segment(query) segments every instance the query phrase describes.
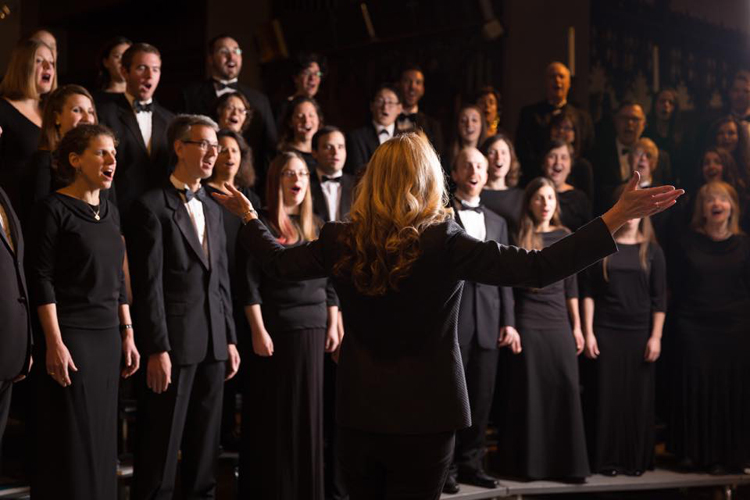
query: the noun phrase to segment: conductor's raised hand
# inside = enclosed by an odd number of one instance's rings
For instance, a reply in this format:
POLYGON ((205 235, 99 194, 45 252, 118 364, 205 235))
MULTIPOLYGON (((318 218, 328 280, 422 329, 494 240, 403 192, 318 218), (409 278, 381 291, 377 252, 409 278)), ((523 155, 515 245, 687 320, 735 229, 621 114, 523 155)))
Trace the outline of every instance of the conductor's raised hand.
POLYGON ((616 204, 601 217, 613 235, 627 220, 654 215, 674 205, 676 201, 685 191, 681 189, 677 189, 673 186, 660 186, 643 189, 639 189, 640 175, 636 170, 630 179, 616 204))
POLYGON ((225 183, 224 186, 230 194, 218 193, 215 192, 211 194, 219 203, 236 216, 243 218, 247 214, 253 212, 255 210, 252 204, 242 193, 229 183, 225 183))

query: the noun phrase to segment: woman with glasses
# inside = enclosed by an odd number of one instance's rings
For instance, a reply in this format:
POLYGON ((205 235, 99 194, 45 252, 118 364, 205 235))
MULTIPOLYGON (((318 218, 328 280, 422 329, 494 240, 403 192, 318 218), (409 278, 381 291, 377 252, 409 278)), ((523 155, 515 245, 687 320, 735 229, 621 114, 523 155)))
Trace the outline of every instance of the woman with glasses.
MULTIPOLYGON (((280 280, 265 272, 253 257, 239 260, 246 266, 246 286, 245 314, 250 325, 253 355, 249 360, 243 388, 242 448, 240 462, 240 496, 244 498, 308 499, 323 500, 323 368, 324 352, 333 352, 338 346, 337 318, 338 312, 336 295, 325 277, 299 282, 280 280)), ((267 178, 267 209, 261 216, 276 241, 285 248, 297 247, 317 239, 320 222, 313 214, 309 180, 310 173, 303 159, 296 152, 284 152, 271 162, 267 178)))
POLYGON ((242 93, 235 92, 223 94, 216 102, 216 114, 217 122, 221 130, 230 130, 243 135, 247 130, 252 120, 253 111, 247 99, 242 93))

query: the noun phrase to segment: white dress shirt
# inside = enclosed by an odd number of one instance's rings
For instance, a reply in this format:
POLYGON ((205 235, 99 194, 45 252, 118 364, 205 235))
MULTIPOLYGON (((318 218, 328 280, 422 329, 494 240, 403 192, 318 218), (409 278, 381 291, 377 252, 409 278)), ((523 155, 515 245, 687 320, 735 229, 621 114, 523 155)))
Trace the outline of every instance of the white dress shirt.
MULTIPOLYGON (((125 91, 125 96, 128 101, 135 116, 145 144, 150 155, 151 152, 152 123, 153 112, 149 111, 141 111, 136 113, 133 107, 134 100, 136 99, 125 91)), ((153 102, 153 98, 146 101, 141 101, 142 104, 149 104, 153 102)))
POLYGON ((0 227, 4 232, 11 248, 15 252, 14 242, 12 237, 12 233, 10 227, 10 221, 4 206, 0 202, 0 227))
POLYGON ((375 127, 379 142, 381 144, 390 139, 394 136, 395 126, 395 122, 390 125, 386 127, 375 122, 373 122, 373 126, 375 127), (381 133, 384 129, 386 131, 381 133))
MULTIPOLYGON (((183 204, 192 221, 205 256, 209 257, 208 248, 208 243, 206 235, 206 223, 203 204, 197 197, 193 197, 188 203, 184 194, 180 193, 183 204)), ((183 191, 191 188, 186 184, 179 180, 172 174, 170 177, 170 181, 174 187, 180 191, 183 191)))
POLYGON ((341 182, 332 182, 330 181, 324 182, 322 178, 324 176, 331 178, 339 178, 343 175, 341 171, 335 173, 331 175, 324 174, 320 169, 316 169, 316 173, 320 182, 321 188, 325 199, 329 217, 329 220, 334 221, 339 220, 339 213, 342 194, 342 189, 341 182))
MULTIPOLYGON (((463 226, 467 234, 478 240, 483 241, 486 239, 486 230, 485 217, 483 212, 479 212, 472 210, 468 210, 462 209, 461 201, 462 199, 458 193, 456 193, 457 205, 458 213, 463 226)), ((472 200, 463 200, 463 203, 468 206, 475 207, 479 206, 480 197, 477 197, 472 200)))

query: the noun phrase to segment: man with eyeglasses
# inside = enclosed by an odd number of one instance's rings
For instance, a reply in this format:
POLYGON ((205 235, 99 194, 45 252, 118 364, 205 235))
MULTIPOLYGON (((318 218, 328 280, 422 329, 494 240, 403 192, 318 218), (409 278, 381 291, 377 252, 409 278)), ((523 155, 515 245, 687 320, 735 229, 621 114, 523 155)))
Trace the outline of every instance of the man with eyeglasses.
MULTIPOLYGON (((633 101, 622 101, 614 117, 615 137, 607 140, 600 140, 592 154, 592 163, 594 167, 594 174, 596 205, 601 213, 609 208, 612 202, 612 195, 617 186, 629 179, 631 175, 630 154, 641 137, 646 126, 646 116, 641 106, 633 101)), ((659 175, 652 180, 655 185, 671 181, 671 169, 669 157, 665 151, 659 150, 658 155, 659 159, 655 172, 659 175)))
POLYGON ((396 120, 403 110, 399 89, 389 84, 382 84, 376 89, 370 104, 372 122, 351 132, 346 142, 348 144, 347 159, 345 170, 349 173, 355 174, 366 166, 375 150, 382 143, 394 137, 396 131, 396 120))
POLYGON ((253 110, 250 124, 244 134, 253 152, 256 169, 261 174, 270 157, 274 153, 277 140, 277 129, 269 100, 266 95, 239 82, 238 78, 242 69, 243 52, 236 40, 227 34, 220 34, 210 40, 207 47, 208 79, 190 84, 183 92, 183 112, 211 116, 215 114, 217 99, 226 93, 239 92, 245 96, 253 110))
POLYGON ((166 134, 167 128, 174 115, 154 100, 154 94, 160 82, 162 60, 159 50, 150 44, 137 43, 130 46, 121 59, 121 72, 126 84, 125 92, 112 101, 104 103, 99 107, 99 121, 112 129, 118 139, 117 150, 117 169, 114 183, 118 207, 122 216, 127 217, 131 205, 137 198, 148 190, 160 186, 168 177, 169 151, 166 134))
POLYGON ((287 111, 288 106, 295 97, 302 96, 310 98, 317 99, 318 92, 326 70, 326 58, 316 53, 299 53, 295 59, 293 67, 292 78, 295 89, 294 93, 283 100, 276 108, 276 118, 277 130, 282 127, 282 121, 287 111))
POLYGON ((132 499, 171 498, 175 488, 178 453, 182 452, 181 477, 183 498, 213 498, 215 494, 222 408, 223 383, 237 373, 240 362, 232 310, 222 209, 208 198, 200 182, 210 177, 220 148, 217 139, 218 125, 208 117, 195 115, 179 115, 170 125, 168 135, 177 160, 174 170, 165 186, 148 192, 134 203, 131 218, 133 238, 128 242, 132 265, 136 343, 146 362, 146 387, 140 391, 138 406, 138 429, 135 453, 132 499))

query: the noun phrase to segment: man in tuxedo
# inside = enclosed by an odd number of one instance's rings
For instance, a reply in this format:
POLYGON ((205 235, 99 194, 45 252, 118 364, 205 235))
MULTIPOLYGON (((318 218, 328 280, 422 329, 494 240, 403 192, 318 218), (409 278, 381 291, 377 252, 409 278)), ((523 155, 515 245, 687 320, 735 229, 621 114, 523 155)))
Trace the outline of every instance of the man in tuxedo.
MULTIPOLYGON (((641 137, 646 125, 646 117, 641 106, 631 101, 622 101, 614 117, 615 137, 611 139, 599 141, 591 156, 594 167, 595 203, 599 214, 610 207, 614 190, 631 176, 630 156, 631 151, 641 137)), ((671 169, 669 156, 665 151, 659 150, 657 167, 653 173, 652 185, 660 185, 671 181, 671 169)))
POLYGON ((145 192, 158 186, 166 180, 169 174, 170 151, 166 137, 167 127, 173 117, 172 113, 154 101, 153 97, 159 83, 161 74, 161 56, 157 47, 144 43, 135 43, 123 55, 121 61, 121 73, 126 82, 126 92, 109 102, 103 103, 99 110, 99 121, 112 129, 118 139, 117 152, 117 161, 118 165, 115 181, 117 201, 121 213, 126 218, 133 202, 145 192))
POLYGON ((425 94, 425 80, 423 70, 418 65, 408 65, 402 71, 398 86, 403 98, 403 111, 397 119, 397 127, 401 131, 423 130, 439 155, 443 152, 443 138, 440 122, 434 118, 429 116, 419 109, 419 102, 425 94))
POLYGON ((214 498, 216 486, 216 472, 220 443, 223 382, 236 374, 239 364, 227 266, 226 246, 221 207, 207 199, 200 182, 211 175, 219 148, 216 132, 218 127, 210 118, 194 115, 179 115, 170 125, 167 136, 177 158, 174 172, 163 187, 148 192, 133 204, 131 221, 133 238, 129 241, 135 301, 136 341, 140 352, 147 360, 146 381, 139 398, 137 439, 134 464, 133 499, 173 498, 178 452, 182 451, 181 468, 182 490, 185 498, 214 498))
POLYGON ((348 173, 355 174, 366 166, 375 150, 382 143, 394 137, 396 131, 396 121, 402 110, 402 103, 399 90, 395 87, 388 84, 382 84, 376 90, 371 101, 370 107, 372 122, 351 132, 347 140, 349 147, 345 169, 348 173))
POLYGON ((568 96, 571 85, 571 77, 570 72, 566 66, 559 62, 552 62, 547 66, 545 74, 546 82, 546 99, 521 109, 518 126, 516 132, 516 151, 523 168, 523 184, 534 178, 542 175, 541 168, 541 152, 549 138, 549 131, 552 118, 566 109, 570 110, 578 115, 581 136, 576 138, 582 155, 586 155, 594 144, 594 130, 592 120, 588 112, 569 103, 568 96))
MULTIPOLYGON (((520 352, 521 348, 519 333, 514 329, 515 321, 512 288, 492 286, 466 281, 461 299, 458 320, 458 338, 466 379, 471 411, 472 427, 457 431, 454 461, 444 487, 445 493, 457 493, 459 489, 457 482, 488 488, 496 488, 497 480, 485 472, 482 465, 485 452, 485 436, 493 400, 499 353, 498 347, 510 346, 514 353, 520 352)), ((480 194, 487 181, 488 160, 475 148, 465 148, 457 156, 451 176, 456 185, 454 204, 457 221, 471 237, 485 241, 490 240, 508 245, 507 225, 503 218, 480 205, 480 194)))
POLYGON ((259 174, 263 173, 268 162, 275 151, 277 139, 277 130, 268 96, 237 81, 243 64, 242 51, 237 41, 229 35, 220 34, 209 41, 207 48, 207 60, 209 71, 209 79, 191 84, 183 90, 183 112, 211 116, 216 116, 216 100, 225 93, 240 92, 245 96, 253 109, 251 122, 245 134, 247 140, 253 151, 256 168, 259 174))
POLYGON ((312 154, 316 161, 316 168, 314 173, 311 177, 311 192, 313 199, 313 207, 316 214, 325 222, 343 220, 348 216, 352 201, 352 193, 355 182, 353 175, 342 172, 347 156, 345 136, 339 128, 331 125, 322 127, 312 138, 312 154))
POLYGON ((0 445, 7 422, 10 406, 13 383, 22 380, 30 369, 32 340, 29 304, 23 265, 24 243, 20 223, 5 192, 0 187, 0 286, 3 296, 0 302, 0 365, 0 445))

